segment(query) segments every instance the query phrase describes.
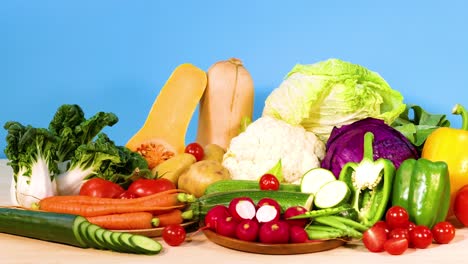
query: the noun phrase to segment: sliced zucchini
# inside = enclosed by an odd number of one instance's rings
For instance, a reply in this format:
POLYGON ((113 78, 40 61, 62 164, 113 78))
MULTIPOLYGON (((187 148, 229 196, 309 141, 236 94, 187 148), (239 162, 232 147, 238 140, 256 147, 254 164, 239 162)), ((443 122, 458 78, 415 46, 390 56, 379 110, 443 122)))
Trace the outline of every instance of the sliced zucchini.
POLYGON ((316 193, 314 201, 314 205, 319 208, 326 208, 335 207, 347 202, 351 195, 351 191, 345 182, 336 180, 335 181, 331 181, 323 185, 316 193))
POLYGON ((337 180, 333 173, 329 170, 322 168, 315 168, 310 170, 303 175, 301 180, 300 187, 301 192, 313 194, 315 196, 318 190, 324 185, 329 182, 337 180))

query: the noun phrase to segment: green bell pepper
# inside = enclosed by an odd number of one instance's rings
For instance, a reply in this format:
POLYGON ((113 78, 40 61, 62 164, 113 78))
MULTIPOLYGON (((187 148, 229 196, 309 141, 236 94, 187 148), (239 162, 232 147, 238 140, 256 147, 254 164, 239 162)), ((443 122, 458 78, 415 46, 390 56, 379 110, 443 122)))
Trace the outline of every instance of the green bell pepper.
POLYGON ((346 163, 342 169, 339 176, 339 180, 346 182, 352 192, 351 199, 351 205, 358 213, 358 219, 360 223, 370 227, 378 221, 382 219, 386 211, 387 206, 391 199, 392 183, 396 168, 391 160, 380 158, 374 161, 373 152, 373 142, 374 136, 371 132, 367 132, 364 136, 363 157, 360 163, 352 162, 346 163))
POLYGON ((442 161, 438 161, 434 162, 423 158, 417 160, 413 159, 408 159, 403 162, 397 170, 394 182, 392 198, 392 205, 397 205, 405 208, 408 212, 411 221, 418 225, 423 225, 431 228, 437 223, 446 219, 450 203, 450 182, 448 170, 448 165, 442 161))

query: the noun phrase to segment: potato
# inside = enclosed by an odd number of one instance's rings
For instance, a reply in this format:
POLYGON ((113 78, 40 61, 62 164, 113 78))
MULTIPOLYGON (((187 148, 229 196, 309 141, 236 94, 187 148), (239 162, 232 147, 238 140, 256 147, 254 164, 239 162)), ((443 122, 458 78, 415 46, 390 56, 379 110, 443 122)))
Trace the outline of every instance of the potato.
POLYGON ((183 173, 179 178, 178 183, 178 188, 185 190, 190 193, 197 197, 201 197, 204 193, 208 185, 212 183, 220 180, 231 179, 230 172, 219 162, 212 160, 202 160, 191 165, 188 170, 183 173))
POLYGON ((222 163, 223 157, 226 151, 225 150, 225 149, 220 146, 216 144, 207 144, 204 148, 204 155, 203 160, 214 160, 219 162, 222 163))
POLYGON ((190 166, 196 162, 195 157, 191 154, 185 153, 177 154, 161 163, 152 170, 153 174, 159 177, 168 179, 172 182, 177 185, 180 175, 187 170, 190 166))

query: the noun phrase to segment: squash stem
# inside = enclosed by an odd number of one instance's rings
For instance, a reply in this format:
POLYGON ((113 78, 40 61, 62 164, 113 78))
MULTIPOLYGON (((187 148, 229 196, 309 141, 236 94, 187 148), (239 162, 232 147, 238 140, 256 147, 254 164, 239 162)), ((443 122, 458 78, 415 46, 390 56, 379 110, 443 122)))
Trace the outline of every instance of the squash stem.
POLYGON ((461 129, 464 130, 468 131, 468 113, 466 109, 461 105, 460 104, 456 104, 452 110, 453 115, 454 114, 461 115, 462 117, 462 125, 461 129))

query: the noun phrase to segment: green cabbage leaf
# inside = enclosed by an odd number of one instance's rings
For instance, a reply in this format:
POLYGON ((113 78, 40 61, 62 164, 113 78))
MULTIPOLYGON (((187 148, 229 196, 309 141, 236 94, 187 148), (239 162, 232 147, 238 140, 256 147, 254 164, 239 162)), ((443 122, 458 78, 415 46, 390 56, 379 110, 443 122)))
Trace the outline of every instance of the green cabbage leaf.
POLYGON ((362 66, 338 59, 330 59, 325 61, 307 65, 299 64, 295 65, 280 85, 267 96, 262 115, 271 116, 287 122, 293 125, 301 125, 307 130, 316 134, 322 141, 326 142, 334 126, 340 127, 368 117, 382 119, 385 123, 390 124, 405 110, 404 98, 399 91, 392 89, 388 83, 377 73, 362 66))

